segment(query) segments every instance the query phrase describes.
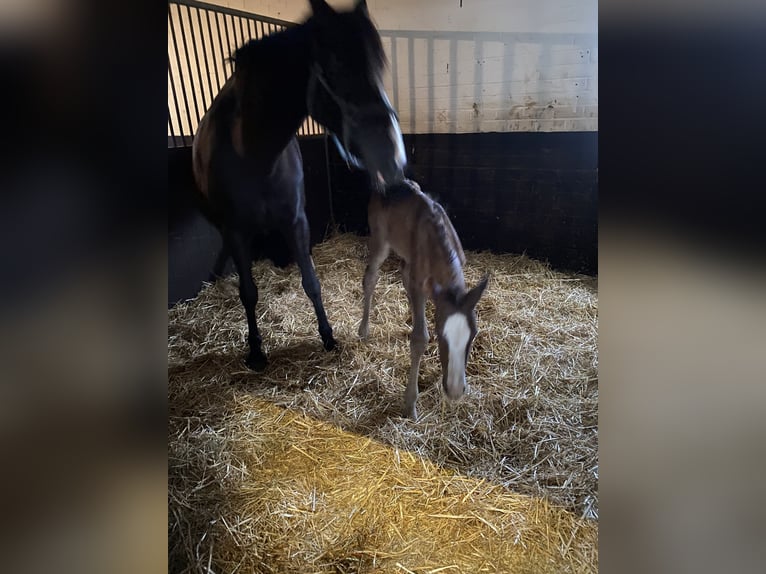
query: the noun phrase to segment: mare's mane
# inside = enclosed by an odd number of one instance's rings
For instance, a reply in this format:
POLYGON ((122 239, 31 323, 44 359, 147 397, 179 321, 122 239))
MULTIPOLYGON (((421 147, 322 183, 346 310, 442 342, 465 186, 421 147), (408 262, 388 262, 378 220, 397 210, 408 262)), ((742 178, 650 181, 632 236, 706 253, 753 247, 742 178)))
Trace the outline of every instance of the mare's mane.
MULTIPOLYGON (((271 49, 277 49, 276 53, 281 52, 283 48, 295 47, 301 41, 313 36, 317 27, 316 18, 313 16, 304 22, 258 39, 251 39, 235 50, 228 59, 239 69, 245 69, 262 59, 265 54, 272 55, 271 49)), ((366 48, 362 51, 348 53, 353 57, 364 57, 367 61, 362 63, 366 69, 375 70, 382 70, 388 63, 381 39, 375 27, 368 18, 351 12, 337 14, 345 20, 342 25, 344 34, 339 39, 340 43, 349 40, 355 45, 362 44, 366 48)), ((305 47, 310 48, 311 44, 307 42, 305 47)))

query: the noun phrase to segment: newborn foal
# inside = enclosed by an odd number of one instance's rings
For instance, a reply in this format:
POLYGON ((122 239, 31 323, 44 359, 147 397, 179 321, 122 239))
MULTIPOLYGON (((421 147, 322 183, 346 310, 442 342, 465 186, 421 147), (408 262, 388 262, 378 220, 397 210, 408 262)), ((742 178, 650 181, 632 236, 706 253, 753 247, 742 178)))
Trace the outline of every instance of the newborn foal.
POLYGON ((442 385, 449 399, 459 399, 465 392, 465 368, 470 348, 477 331, 476 305, 485 290, 488 280, 486 276, 472 289, 466 290, 462 268, 465 263, 465 256, 459 239, 443 208, 425 194, 414 181, 407 180, 388 188, 385 195, 373 193, 367 210, 370 231, 368 263, 363 281, 364 295, 363 317, 358 332, 361 339, 369 335, 369 316, 373 293, 379 276, 379 269, 391 249, 404 260, 401 269, 403 282, 409 300, 413 324, 410 344, 411 364, 405 399, 404 415, 416 419, 417 413, 418 377, 420 362, 429 338, 425 313, 425 300, 430 296, 435 304, 435 320, 442 372, 442 385))

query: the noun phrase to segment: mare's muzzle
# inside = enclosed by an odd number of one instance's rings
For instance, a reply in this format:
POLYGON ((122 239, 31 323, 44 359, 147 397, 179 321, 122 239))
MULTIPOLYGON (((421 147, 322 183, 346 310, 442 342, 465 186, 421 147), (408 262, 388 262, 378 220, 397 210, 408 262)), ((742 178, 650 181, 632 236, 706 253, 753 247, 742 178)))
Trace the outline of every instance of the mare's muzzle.
POLYGON ((324 92, 336 105, 339 112, 336 121, 340 119, 341 129, 333 137, 339 151, 344 160, 351 165, 367 171, 371 176, 374 185, 381 188, 400 182, 404 179, 404 168, 407 162, 403 140, 397 116, 381 85, 367 95, 370 99, 363 104, 353 103, 339 96, 328 83, 318 65, 313 66, 307 92, 307 109, 313 115, 317 115, 315 107, 317 103, 317 89, 320 84, 324 88, 324 92))
POLYGON ((364 168, 370 175, 374 184, 381 188, 400 182, 404 179, 404 168, 407 162, 401 133, 396 116, 391 109, 386 108, 382 111, 378 108, 359 108, 344 118, 343 139, 349 152, 360 159, 364 168))

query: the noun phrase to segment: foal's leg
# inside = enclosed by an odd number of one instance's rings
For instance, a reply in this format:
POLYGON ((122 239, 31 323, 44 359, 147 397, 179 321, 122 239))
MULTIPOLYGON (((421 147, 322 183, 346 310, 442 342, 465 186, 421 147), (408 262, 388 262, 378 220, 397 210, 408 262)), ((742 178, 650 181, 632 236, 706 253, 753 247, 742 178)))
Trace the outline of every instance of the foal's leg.
MULTIPOLYGON (((410 265, 403 259, 400 264, 400 272, 402 281, 408 301, 410 310, 413 306, 411 291, 410 265)), ((405 322, 411 323, 411 319, 405 322)))
POLYGON ((364 296, 363 309, 363 316, 358 331, 358 336, 363 339, 367 338, 369 334, 369 317, 373 294, 379 277, 379 268, 388 256, 389 252, 389 245, 376 235, 371 235, 369 242, 369 251, 368 264, 366 268, 363 283, 364 296))
POLYGON ((249 240, 238 233, 227 233, 225 240, 230 250, 239 275, 239 286, 240 298, 246 313, 249 331, 248 340, 250 351, 246 363, 252 370, 259 371, 264 370, 268 361, 261 348, 262 340, 258 330, 255 314, 255 310, 258 300, 258 290, 253 280, 251 266, 252 260, 249 240))
POLYGON ((321 297, 321 288, 309 253, 310 243, 309 228, 305 213, 299 215, 292 229, 287 235, 295 260, 301 272, 303 289, 313 304, 317 318, 319 332, 326 350, 333 350, 337 345, 332 333, 332 329, 328 321, 321 297))
POLYGON ((405 393, 405 399, 404 416, 417 420, 416 402, 418 395, 418 389, 419 367, 429 339, 425 311, 425 298, 421 290, 415 289, 410 291, 413 326, 410 342, 411 365, 407 387, 405 393))
POLYGON ((400 265, 400 273, 402 281, 410 306, 412 306, 412 299, 410 291, 410 267, 405 260, 401 260, 400 265))

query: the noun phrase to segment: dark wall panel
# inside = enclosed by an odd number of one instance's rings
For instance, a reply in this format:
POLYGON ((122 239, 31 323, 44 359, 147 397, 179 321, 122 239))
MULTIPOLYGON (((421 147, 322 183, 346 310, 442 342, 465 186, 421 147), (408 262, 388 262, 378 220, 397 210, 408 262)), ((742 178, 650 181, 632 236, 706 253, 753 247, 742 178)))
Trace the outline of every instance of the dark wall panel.
MULTIPOLYGON (((405 135, 409 163, 409 175, 444 206, 451 218, 465 248, 527 254, 548 261, 556 268, 592 273, 597 271, 598 134, 593 132, 541 133, 513 133, 441 134, 405 135)), ((351 172, 333 148, 330 154, 334 211, 336 220, 342 229, 367 234, 366 205, 369 192, 366 176, 360 172, 351 172)))
MULTIPOLYGON (((465 248, 527 254, 550 262, 556 268, 592 273, 597 272, 598 133, 502 133, 406 135, 405 140, 410 163, 408 174, 443 205, 451 217, 465 248)), ((169 304, 194 296, 210 272, 220 247, 220 236, 196 210, 190 148, 168 150, 169 208, 169 304)), ((312 246, 323 239, 332 220, 330 208, 340 229, 367 235, 366 206, 370 194, 366 173, 350 170, 331 144, 329 148, 330 195, 324 141, 322 137, 300 139, 304 163, 307 209, 311 230, 312 246)))

